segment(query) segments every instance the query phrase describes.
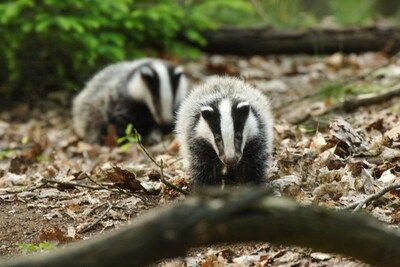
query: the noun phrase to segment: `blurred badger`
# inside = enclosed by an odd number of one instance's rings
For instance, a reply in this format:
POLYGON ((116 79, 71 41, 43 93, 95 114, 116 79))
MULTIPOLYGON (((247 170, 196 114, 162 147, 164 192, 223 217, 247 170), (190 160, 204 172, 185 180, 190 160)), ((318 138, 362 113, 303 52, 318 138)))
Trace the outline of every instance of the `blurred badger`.
POLYGON ((99 72, 87 83, 85 88, 74 98, 72 111, 74 128, 77 134, 86 141, 92 143, 102 143, 110 125, 114 126, 118 136, 124 136, 127 125, 131 122, 137 131, 143 136, 145 143, 160 141, 162 134, 173 130, 175 113, 187 93, 188 82, 182 67, 172 65, 162 60, 148 58, 139 60, 114 64, 107 67, 99 72))

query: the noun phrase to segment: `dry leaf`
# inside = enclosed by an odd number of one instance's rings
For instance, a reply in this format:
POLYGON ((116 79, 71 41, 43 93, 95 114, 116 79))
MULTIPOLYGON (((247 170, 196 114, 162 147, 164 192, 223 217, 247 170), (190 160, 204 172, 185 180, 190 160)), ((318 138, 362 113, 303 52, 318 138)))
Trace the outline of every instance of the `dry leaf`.
POLYGON ((112 168, 105 170, 105 173, 108 180, 112 182, 117 186, 134 191, 140 190, 144 189, 140 182, 136 178, 136 177, 135 173, 119 168, 121 167, 113 166, 112 168))
POLYGON ((60 228, 53 226, 48 225, 43 227, 39 236, 39 238, 40 242, 49 241, 55 241, 59 243, 64 243, 69 242, 74 240, 75 239, 65 234, 60 228))

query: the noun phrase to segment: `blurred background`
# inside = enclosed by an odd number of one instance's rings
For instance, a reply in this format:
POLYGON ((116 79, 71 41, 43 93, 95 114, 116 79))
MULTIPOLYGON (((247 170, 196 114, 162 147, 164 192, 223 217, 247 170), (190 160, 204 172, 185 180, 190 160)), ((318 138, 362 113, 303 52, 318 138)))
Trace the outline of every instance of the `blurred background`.
POLYGON ((396 26, 400 23, 399 0, 342 0, 328 1, 300 0, 111 0, 107 1, 101 0, 2 0, 0 4, 0 27, 1 31, 0 54, 0 96, 3 102, 22 98, 32 100, 57 91, 76 92, 98 70, 108 64, 118 61, 146 56, 162 57, 173 61, 196 60, 207 43, 204 32, 215 30, 222 26, 243 27, 271 27, 275 29, 300 29, 315 28, 344 29, 354 27, 376 26, 381 27, 396 26))

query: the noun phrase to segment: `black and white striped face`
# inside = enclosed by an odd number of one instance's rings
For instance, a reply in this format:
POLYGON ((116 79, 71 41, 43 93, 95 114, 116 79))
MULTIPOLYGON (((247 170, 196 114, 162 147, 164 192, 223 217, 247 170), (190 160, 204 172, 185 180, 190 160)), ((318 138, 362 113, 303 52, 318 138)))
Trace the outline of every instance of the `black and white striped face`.
POLYGON ((158 125, 168 125, 172 127, 175 113, 181 102, 185 97, 187 93, 188 82, 182 67, 176 67, 162 61, 151 61, 139 66, 137 75, 129 82, 128 89, 131 96, 135 99, 145 102, 158 125))
POLYGON ((219 158, 223 164, 230 167, 235 165, 241 160, 246 143, 253 137, 257 135, 259 131, 258 121, 251 108, 248 102, 244 101, 232 101, 229 99, 224 99, 218 103, 201 107, 199 120, 195 129, 196 137, 202 138, 206 140, 211 144, 219 158))

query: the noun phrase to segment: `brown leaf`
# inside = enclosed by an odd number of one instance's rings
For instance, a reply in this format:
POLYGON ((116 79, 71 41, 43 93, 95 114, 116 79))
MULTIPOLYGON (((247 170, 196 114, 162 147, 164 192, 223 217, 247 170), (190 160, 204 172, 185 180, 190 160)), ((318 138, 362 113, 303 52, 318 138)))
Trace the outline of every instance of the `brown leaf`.
POLYGON ((25 158, 27 157, 20 156, 16 156, 18 157, 13 158, 10 163, 9 171, 16 174, 22 174, 26 172, 28 168, 29 165, 32 164, 32 160, 25 158))
POLYGON ((384 134, 385 142, 387 144, 392 144, 393 142, 400 141, 400 125, 396 126, 391 129, 384 134))
POLYGON ((133 191, 141 190, 144 189, 140 183, 141 182, 136 179, 136 177, 135 173, 122 169, 118 166, 114 166, 110 169, 105 170, 105 173, 107 177, 107 179, 114 183, 116 186, 133 191))
POLYGON ((107 126, 107 133, 103 138, 104 144, 109 147, 116 147, 117 145, 117 139, 118 137, 115 125, 110 124, 110 125, 107 126))
POLYGON ((346 189, 345 189, 343 184, 335 181, 330 184, 323 184, 319 186, 315 189, 313 193, 314 197, 313 204, 318 204, 320 200, 324 197, 327 197, 336 201, 346 193, 346 189))
POLYGON ((153 181, 159 181, 160 179, 160 174, 159 172, 155 170, 151 170, 149 174, 148 175, 149 179, 153 181))
POLYGON ((55 226, 44 226, 42 229, 40 234, 39 237, 40 242, 47 241, 55 241, 59 243, 65 243, 70 242, 74 240, 73 238, 68 236, 59 228, 55 226))
POLYGON ((390 222, 394 224, 400 223, 400 211, 398 212, 397 212, 391 216, 391 218, 390 222))
POLYGON ((220 261, 216 255, 208 255, 206 258, 201 261, 200 266, 203 267, 222 267, 224 266, 224 262, 220 261))
POLYGON ((330 133, 338 140, 347 145, 347 146, 351 153, 364 151, 368 149, 368 145, 367 143, 362 136, 353 129, 351 125, 342 118, 339 117, 330 124, 330 133))
POLYGON ((384 121, 383 118, 380 118, 376 120, 366 126, 366 130, 371 131, 373 129, 375 129, 381 132, 382 133, 386 130, 383 124, 384 121))
POLYGON ((46 146, 43 146, 38 143, 34 142, 31 146, 27 146, 29 147, 23 151, 22 150, 21 156, 25 157, 27 159, 34 160, 37 156, 41 155, 44 149, 42 149, 46 146))

